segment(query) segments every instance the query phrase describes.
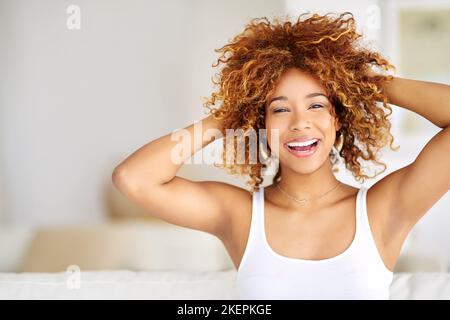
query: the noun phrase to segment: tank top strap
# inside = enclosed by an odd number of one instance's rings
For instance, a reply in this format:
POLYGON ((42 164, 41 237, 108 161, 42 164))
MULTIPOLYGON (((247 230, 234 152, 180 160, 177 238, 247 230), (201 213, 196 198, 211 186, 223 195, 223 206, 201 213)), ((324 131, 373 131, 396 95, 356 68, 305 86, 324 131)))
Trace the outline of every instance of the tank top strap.
POLYGON ((247 272, 249 270, 242 270, 242 268, 247 269, 247 260, 249 259, 253 260, 258 258, 260 253, 264 252, 261 235, 260 231, 262 224, 261 224, 264 205, 264 187, 260 186, 258 191, 252 193, 252 203, 251 220, 247 240, 246 247, 243 254, 240 264, 238 268, 238 273, 247 272))
POLYGON ((364 233, 363 226, 365 215, 366 210, 365 209, 365 196, 366 188, 363 186, 361 186, 357 193, 356 200, 355 216, 356 220, 355 240, 354 241, 358 243, 364 235, 361 233, 364 233))
POLYGON ((357 202, 358 206, 357 211, 357 218, 359 221, 359 228, 362 239, 360 240, 364 241, 364 245, 370 245, 373 240, 372 233, 370 227, 367 211, 367 195, 368 187, 361 186, 358 194, 358 198, 357 202))
POLYGON ((264 211, 264 186, 260 186, 260 190, 256 193, 253 200, 254 202, 253 204, 252 219, 254 223, 252 221, 252 225, 254 228, 253 233, 254 231, 254 233, 253 237, 258 240, 259 243, 261 243, 260 240, 263 240, 261 231, 264 230, 264 215, 263 217, 264 211))
POLYGON ((247 248, 251 248, 254 249, 254 247, 261 244, 261 236, 260 231, 262 227, 263 214, 264 206, 264 187, 260 185, 259 191, 252 193, 252 205, 251 220, 248 237, 247 244, 247 248))
POLYGON ((358 215, 360 222, 360 239, 361 245, 365 248, 366 256, 372 258, 374 263, 381 269, 383 273, 387 274, 389 277, 392 273, 385 265, 376 244, 372 231, 369 220, 367 206, 367 195, 370 187, 361 186, 358 196, 359 196, 359 202, 358 215))

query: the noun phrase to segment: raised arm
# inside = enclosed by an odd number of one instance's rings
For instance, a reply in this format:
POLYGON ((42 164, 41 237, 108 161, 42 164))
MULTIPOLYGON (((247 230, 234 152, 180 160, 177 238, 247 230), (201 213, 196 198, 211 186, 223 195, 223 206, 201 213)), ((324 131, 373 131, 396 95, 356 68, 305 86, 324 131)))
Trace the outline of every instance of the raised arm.
POLYGON ((209 133, 216 129, 219 134, 220 122, 211 115, 198 122, 174 133, 168 134, 148 143, 130 155, 116 167, 112 175, 113 182, 117 189, 131 201, 143 208, 150 214, 173 224, 210 233, 220 238, 224 237, 228 231, 229 221, 230 199, 238 193, 242 195, 249 192, 245 190, 222 182, 208 181, 194 182, 175 175, 185 160, 214 140, 209 133), (172 139, 178 137, 183 139, 172 139))
POLYGON ((422 116, 442 129, 425 146, 412 163, 391 173, 372 186, 372 194, 379 203, 383 203, 386 210, 381 210, 378 214, 385 227, 385 243, 393 243, 406 237, 409 232, 413 227, 443 195, 447 193, 450 187, 450 86, 445 84, 398 78, 394 78, 385 88, 389 103, 405 108, 422 116))
POLYGON ((418 114, 425 118, 440 128, 447 128, 450 124, 450 86, 445 84, 407 79, 395 77, 385 88, 388 98, 388 102, 403 108, 405 108, 418 114))
POLYGON ((211 129, 219 129, 220 122, 210 115, 197 123, 177 131, 165 135, 144 145, 129 156, 121 163, 116 167, 113 173, 113 181, 119 183, 131 184, 134 186, 141 186, 145 184, 154 184, 158 185, 166 183, 170 181, 175 177, 183 162, 193 155, 193 154, 213 141, 211 137, 206 137, 205 132, 211 129), (189 147, 191 152, 180 153, 182 148, 188 151, 189 147), (194 131, 195 126, 200 129, 200 122, 202 131, 194 131), (182 156, 176 159, 175 156, 182 156))

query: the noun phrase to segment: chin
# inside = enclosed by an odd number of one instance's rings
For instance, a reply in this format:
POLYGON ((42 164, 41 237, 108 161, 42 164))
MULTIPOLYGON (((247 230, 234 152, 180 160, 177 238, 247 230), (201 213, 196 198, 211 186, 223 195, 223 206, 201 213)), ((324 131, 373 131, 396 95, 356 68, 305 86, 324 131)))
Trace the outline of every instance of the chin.
POLYGON ((326 164, 327 160, 329 163, 329 156, 323 157, 321 152, 317 154, 314 154, 312 158, 308 159, 309 158, 296 158, 290 154, 283 154, 280 159, 280 163, 282 163, 293 171, 299 174, 310 174, 316 171, 326 164))
POLYGON ((301 166, 291 167, 291 170, 299 174, 304 175, 308 175, 313 173, 320 169, 321 166, 319 165, 320 166, 315 165, 317 166, 312 166, 304 167, 306 166, 300 167, 301 166))
POLYGON ((310 174, 318 170, 323 164, 323 162, 318 161, 306 162, 302 162, 294 159, 290 159, 282 158, 284 159, 280 159, 280 166, 283 162, 283 166, 288 167, 290 171, 292 171, 299 174, 310 174))

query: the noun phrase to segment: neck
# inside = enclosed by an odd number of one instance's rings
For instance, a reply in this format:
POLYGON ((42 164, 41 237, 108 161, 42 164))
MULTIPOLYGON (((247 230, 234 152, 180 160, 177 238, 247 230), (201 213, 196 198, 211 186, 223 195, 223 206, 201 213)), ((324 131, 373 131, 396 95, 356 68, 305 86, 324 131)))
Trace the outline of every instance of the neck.
MULTIPOLYGON (((322 195, 335 187, 339 182, 333 174, 331 165, 328 161, 316 171, 308 173, 301 173, 294 171, 291 168, 283 166, 280 162, 281 168, 281 180, 279 183, 280 187, 294 197, 298 199, 309 199, 318 197, 322 195)), ((331 193, 323 197, 327 198, 332 195, 331 193)), ((306 205, 311 204, 307 200, 306 205)), ((280 195, 282 198, 284 195, 280 195)))

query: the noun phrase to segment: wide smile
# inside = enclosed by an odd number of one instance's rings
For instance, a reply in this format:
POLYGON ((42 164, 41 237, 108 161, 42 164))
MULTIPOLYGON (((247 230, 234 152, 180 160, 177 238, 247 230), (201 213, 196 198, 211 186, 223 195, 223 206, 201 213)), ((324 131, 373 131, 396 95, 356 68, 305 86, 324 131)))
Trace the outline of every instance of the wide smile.
POLYGON ((318 141, 307 147, 289 147, 287 143, 282 144, 289 152, 291 154, 299 158, 309 157, 313 155, 319 147, 321 143, 321 140, 318 140, 318 141))

